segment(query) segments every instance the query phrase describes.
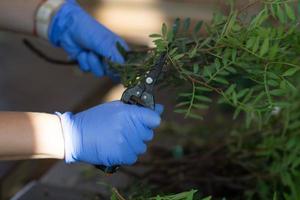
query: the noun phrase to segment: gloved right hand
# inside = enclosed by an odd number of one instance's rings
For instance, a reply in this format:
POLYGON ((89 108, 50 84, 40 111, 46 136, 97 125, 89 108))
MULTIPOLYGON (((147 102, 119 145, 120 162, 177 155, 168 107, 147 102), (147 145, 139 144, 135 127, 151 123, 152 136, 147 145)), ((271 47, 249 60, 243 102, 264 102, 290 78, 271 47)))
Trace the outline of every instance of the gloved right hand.
POLYGON ((119 101, 109 103, 106 103, 92 108, 74 115, 69 112, 62 114, 57 113, 61 120, 65 143, 65 160, 67 163, 71 163, 79 161, 95 164, 108 166, 123 165, 130 165, 136 162, 138 156, 146 151, 146 141, 150 141, 153 137, 153 129, 159 126, 160 122, 160 115, 164 108, 160 105, 156 105, 156 111, 134 105, 129 105, 119 101))

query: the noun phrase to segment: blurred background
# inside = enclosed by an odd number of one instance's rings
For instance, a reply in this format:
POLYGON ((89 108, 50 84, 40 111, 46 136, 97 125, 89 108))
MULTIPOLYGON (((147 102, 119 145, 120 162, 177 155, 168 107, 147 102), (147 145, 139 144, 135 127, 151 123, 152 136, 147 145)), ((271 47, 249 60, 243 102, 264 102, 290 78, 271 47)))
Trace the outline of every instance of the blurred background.
MULTIPOLYGON (((98 79, 91 75, 80 72, 76 66, 66 66, 54 65, 41 59, 24 46, 22 41, 25 37, 49 56, 59 59, 66 59, 66 55, 62 50, 51 47, 47 42, 26 36, 5 32, 0 32, 0 109, 12 111, 35 111, 42 112, 67 111, 71 110, 76 111, 106 101, 119 99, 123 90, 122 86, 114 85, 107 79, 98 79)), ((7 199, 19 192, 15 199, 41 199, 41 195, 48 195, 49 199, 82 199, 80 195, 84 193, 99 193, 104 196, 108 194, 104 186, 95 183, 99 182, 110 184, 122 189, 131 184, 129 175, 121 172, 108 178, 92 170, 90 166, 82 165, 67 166, 62 161, 52 160, 31 160, 29 161, 14 161, 0 162, 0 199, 7 199), (59 196, 51 196, 53 193, 59 196)), ((176 17, 185 18, 190 17, 193 21, 202 20, 209 22, 215 9, 220 8, 226 10, 225 1, 217 0, 104 0, 100 1, 92 0, 81 0, 80 4, 98 20, 118 34, 125 38, 128 43, 135 45, 151 46, 150 34, 160 32, 161 26, 163 22, 171 23, 176 17)), ((159 95, 159 101, 171 106, 173 98, 162 91, 159 95)), ((170 118, 174 117, 172 113, 167 113, 170 118)), ((140 169, 140 173, 144 172, 140 169)))

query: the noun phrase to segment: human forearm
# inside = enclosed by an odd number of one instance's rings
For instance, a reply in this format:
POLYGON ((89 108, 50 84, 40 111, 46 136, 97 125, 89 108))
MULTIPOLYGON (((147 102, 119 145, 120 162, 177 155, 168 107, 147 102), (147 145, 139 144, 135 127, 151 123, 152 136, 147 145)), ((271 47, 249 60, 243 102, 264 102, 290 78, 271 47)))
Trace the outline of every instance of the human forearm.
POLYGON ((117 44, 121 45, 127 52, 130 49, 124 40, 97 21, 91 16, 74 0, 0 0, 0 29, 32 34, 47 40, 54 46, 63 48, 68 54, 70 58, 77 61, 82 71, 87 72, 91 72, 98 77, 107 76, 111 77, 114 81, 119 81, 119 75, 108 69, 108 61, 121 64, 125 62, 124 58, 117 47, 117 44), (107 59, 99 59, 100 56, 107 59))
POLYGON ((32 34, 34 29, 34 25, 36 12, 39 6, 43 1, 44 0, 1 0, 0 3, 0 29, 4 30, 8 30, 21 33, 32 34))
POLYGON ((62 132, 60 123, 59 119, 56 115, 40 113, 32 113, 10 112, 0 112, 0 159, 16 159, 39 158, 64 158, 64 144, 62 132))

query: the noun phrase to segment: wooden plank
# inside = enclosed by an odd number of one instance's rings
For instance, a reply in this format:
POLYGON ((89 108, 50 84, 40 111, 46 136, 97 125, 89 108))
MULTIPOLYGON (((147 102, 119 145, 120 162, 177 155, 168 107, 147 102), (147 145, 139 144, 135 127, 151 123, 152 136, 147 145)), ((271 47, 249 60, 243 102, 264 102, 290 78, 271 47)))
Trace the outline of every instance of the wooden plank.
POLYGON ((19 161, 8 171, 4 175, 1 181, 0 182, 0 199, 8 199, 14 194, 22 188, 28 181, 38 179, 55 163, 56 163, 56 160, 27 160, 25 161, 19 161))
POLYGON ((6 174, 10 172, 8 171, 10 171, 16 166, 18 162, 14 161, 2 161, 4 162, 0 162, 0 183, 2 179, 3 180, 4 177, 5 179, 6 174))

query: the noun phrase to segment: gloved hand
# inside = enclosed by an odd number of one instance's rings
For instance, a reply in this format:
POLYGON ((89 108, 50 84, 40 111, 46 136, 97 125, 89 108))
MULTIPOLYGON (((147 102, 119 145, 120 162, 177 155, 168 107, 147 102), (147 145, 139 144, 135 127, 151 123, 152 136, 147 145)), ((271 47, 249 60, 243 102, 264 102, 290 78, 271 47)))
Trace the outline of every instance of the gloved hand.
POLYGON ((153 137, 153 129, 159 126, 160 122, 160 115, 164 108, 160 105, 156 105, 156 111, 134 105, 125 104, 120 101, 114 101, 114 102, 103 104, 74 115, 69 112, 62 114, 57 113, 61 120, 65 143, 65 161, 68 163, 72 163, 78 161, 86 162, 92 164, 96 164, 108 166, 121 165, 130 165, 136 162, 138 155, 143 154, 146 150, 146 141, 150 141, 153 137))
POLYGON ((52 19, 49 28, 48 37, 52 44, 56 46, 61 47, 67 52, 72 59, 76 59, 79 63, 80 69, 86 72, 90 72, 99 77, 107 75, 114 79, 119 77, 110 71, 109 72, 107 63, 100 57, 104 57, 112 61, 121 64, 125 61, 116 46, 117 42, 127 51, 128 47, 125 41, 98 22, 87 13, 73 0, 67 0, 65 2, 52 19))

